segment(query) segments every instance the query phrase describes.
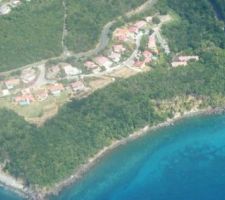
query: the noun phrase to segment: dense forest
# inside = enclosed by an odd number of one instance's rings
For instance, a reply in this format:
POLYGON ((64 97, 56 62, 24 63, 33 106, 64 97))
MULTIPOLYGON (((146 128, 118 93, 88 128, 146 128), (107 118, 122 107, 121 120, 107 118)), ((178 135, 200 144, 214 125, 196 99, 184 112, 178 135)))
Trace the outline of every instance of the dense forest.
POLYGON ((23 1, 23 4, 17 8, 13 9, 13 11, 8 15, 0 16, 0 71, 7 71, 18 67, 45 59, 51 57, 58 56, 62 52, 61 45, 60 41, 62 36, 63 16, 63 10, 61 0, 48 0, 44 1, 38 0, 30 2, 23 1))
POLYGON ((112 20, 116 17, 122 15, 128 11, 132 10, 146 1, 147 0, 115 0, 111 1, 107 0, 100 0, 96 1, 86 0, 66 0, 68 11, 68 17, 66 22, 68 30, 68 35, 66 39, 66 44, 70 50, 77 52, 86 51, 94 47, 97 43, 102 29, 105 24, 112 20))
POLYGON ((98 41, 103 26, 108 22, 127 11, 137 7, 142 4, 146 0, 116 0, 112 1, 104 0, 93 1, 89 0, 42 0, 28 1, 23 0, 22 5, 12 10, 12 12, 8 15, 0 16, 0 71, 6 71, 39 61, 41 60, 58 56, 62 53, 62 40, 64 16, 65 12, 67 14, 66 23, 66 28, 68 32, 65 39, 66 44, 70 50, 77 52, 88 50, 95 47, 98 41), (62 2, 65 2, 65 9, 62 2))
POLYGON ((2 125, 0 131, 0 157, 1 161, 8 161, 5 169, 14 175, 24 178, 28 184, 37 184, 43 186, 49 186, 53 184, 57 181, 70 175, 78 166, 86 161, 88 157, 92 156, 104 146, 109 144, 113 140, 125 137, 132 132, 148 124, 151 125, 164 121, 168 116, 171 116, 171 110, 162 114, 155 111, 156 102, 173 99, 174 97, 191 95, 197 97, 207 97, 204 105, 219 106, 220 98, 225 96, 225 52, 224 47, 225 36, 208 0, 190 0, 185 2, 182 0, 167 0, 165 1, 160 1, 159 8, 164 9, 173 9, 179 17, 179 21, 171 24, 164 28, 164 32, 168 38, 172 37, 170 43, 174 52, 181 50, 197 52, 201 59, 196 63, 191 63, 189 66, 176 69, 171 69, 167 63, 161 66, 156 66, 154 70, 148 73, 139 75, 125 80, 121 80, 101 90, 97 91, 87 98, 78 101, 74 101, 63 106, 57 116, 47 122, 43 127, 39 128, 29 124, 14 113, 6 110, 1 110, 0 115, 0 122, 2 125))

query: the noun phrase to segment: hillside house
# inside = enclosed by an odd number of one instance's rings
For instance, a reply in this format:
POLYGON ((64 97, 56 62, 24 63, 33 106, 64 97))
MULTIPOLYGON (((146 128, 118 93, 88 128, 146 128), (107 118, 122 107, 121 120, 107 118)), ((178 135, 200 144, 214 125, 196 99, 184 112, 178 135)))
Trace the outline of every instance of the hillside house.
POLYGON ((134 66, 137 68, 142 68, 143 67, 145 63, 142 61, 137 60, 136 62, 135 60, 134 66))
POLYGON ((5 4, 5 5, 0 6, 0 15, 5 15, 9 13, 10 13, 11 9, 8 5, 5 4))
POLYGON ((31 68, 26 68, 28 69, 23 70, 21 76, 22 81, 26 84, 33 82, 36 78, 37 75, 35 70, 31 68))
POLYGON ((183 62, 194 61, 199 61, 199 56, 180 56, 179 55, 178 60, 183 62))
POLYGON ((21 1, 19 0, 11 0, 10 3, 10 4, 12 7, 16 7, 20 5, 21 3, 21 1))
POLYGON ((123 45, 119 44, 117 45, 115 45, 112 47, 114 52, 119 53, 123 53, 127 50, 126 49, 123 45))
POLYGON ((48 90, 45 88, 40 88, 35 90, 34 91, 34 95, 37 101, 43 101, 47 99, 48 97, 48 90))
POLYGON ((59 66, 58 65, 54 65, 56 66, 49 67, 47 71, 47 77, 50 78, 54 78, 59 74, 61 70, 59 66))
POLYGON ((113 34, 116 39, 123 42, 127 42, 129 39, 129 30, 126 28, 117 28, 114 33, 115 34, 113 34))
POLYGON ((107 57, 103 56, 101 56, 94 58, 94 61, 100 66, 102 66, 106 68, 106 69, 111 67, 113 63, 112 64, 112 60, 111 62, 107 57))
POLYGON ((30 95, 31 93, 31 92, 30 88, 24 88, 26 89, 22 89, 21 92, 22 95, 30 95))
POLYGON ((33 96, 31 95, 23 95, 21 96, 14 97, 16 98, 14 99, 16 103, 20 105, 21 106, 31 105, 29 104, 35 101, 35 100, 33 96))
POLYGON ((147 51, 147 50, 143 52, 144 60, 145 63, 150 63, 152 60, 153 53, 152 55, 151 51, 147 51))
POLYGON ((147 24, 147 22, 143 20, 139 21, 137 21, 133 26, 137 27, 139 30, 145 28, 147 24))
POLYGON ((91 61, 87 61, 84 63, 84 67, 85 66, 87 70, 92 71, 95 73, 95 72, 99 72, 101 70, 100 67, 93 62, 91 61))
POLYGON ((53 96, 59 96, 64 89, 64 86, 62 84, 58 83, 50 85, 49 85, 48 89, 53 96))
POLYGON ((121 58, 121 54, 113 52, 111 52, 111 55, 110 53, 109 58, 113 61, 117 63, 119 62, 121 58))
POLYGON ((4 82, 6 87, 8 88, 6 89, 11 89, 15 88, 15 87, 20 85, 20 80, 18 79, 11 79, 7 80, 4 82))
POLYGON ((73 65, 67 64, 63 66, 64 71, 67 76, 74 76, 80 74, 82 71, 77 68, 72 66, 73 65))
POLYGON ((155 34, 154 33, 149 36, 148 44, 148 48, 154 53, 158 54, 158 52, 156 38, 155 34))
POLYGON ((188 63, 185 61, 175 61, 171 63, 172 67, 176 68, 177 67, 182 66, 186 66, 188 63))
POLYGON ((81 81, 78 81, 71 83, 71 87, 74 92, 84 91, 83 90, 85 89, 85 86, 83 82, 81 81))
POLYGON ((11 94, 9 90, 7 89, 3 89, 1 92, 1 96, 5 97, 10 95, 11 94))

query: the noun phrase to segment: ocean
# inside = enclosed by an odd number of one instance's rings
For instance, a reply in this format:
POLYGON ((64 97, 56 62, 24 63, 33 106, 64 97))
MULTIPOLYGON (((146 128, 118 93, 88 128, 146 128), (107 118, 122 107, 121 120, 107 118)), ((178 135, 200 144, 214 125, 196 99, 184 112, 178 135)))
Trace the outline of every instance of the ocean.
MULTIPOLYGON (((81 180, 65 189, 57 196, 51 198, 51 200, 204 200, 225 200, 225 114, 221 115, 193 117, 176 122, 173 126, 167 127, 153 131, 127 144, 121 146, 106 155, 103 159, 99 160, 95 166, 85 174, 81 180)), ((15 200, 12 198, 1 198, 2 193, 0 191, 0 199, 9 199, 15 200)))

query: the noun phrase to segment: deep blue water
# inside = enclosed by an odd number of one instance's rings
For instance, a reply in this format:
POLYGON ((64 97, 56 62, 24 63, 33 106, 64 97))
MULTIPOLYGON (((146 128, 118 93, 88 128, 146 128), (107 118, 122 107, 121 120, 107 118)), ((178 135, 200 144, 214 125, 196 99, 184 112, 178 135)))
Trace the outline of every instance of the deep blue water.
POLYGON ((180 121, 173 126, 164 128, 153 132, 126 145, 122 146, 110 153, 104 158, 77 183, 66 189, 57 197, 52 198, 55 200, 225 200, 225 115, 216 115, 218 116, 196 117, 180 121))
MULTIPOLYGON (((58 196, 51 199, 56 200, 225 200, 225 115, 212 116, 196 117, 179 121, 173 126, 164 128, 153 132, 125 145, 121 146, 103 158, 78 182, 65 190, 58 196)), ((0 200, 19 200, 15 198, 5 195, 4 197, 1 189, 0 191, 0 200)))

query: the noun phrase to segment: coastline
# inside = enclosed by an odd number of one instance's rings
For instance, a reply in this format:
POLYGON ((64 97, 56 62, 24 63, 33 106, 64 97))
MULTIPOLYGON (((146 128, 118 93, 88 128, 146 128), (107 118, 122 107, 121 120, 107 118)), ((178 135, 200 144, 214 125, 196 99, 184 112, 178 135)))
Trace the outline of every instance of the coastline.
POLYGON ((55 186, 51 188, 47 189, 45 188, 36 190, 26 187, 24 183, 20 180, 0 170, 0 185, 8 190, 13 192, 19 195, 20 197, 31 200, 44 200, 53 195, 57 195, 65 188, 75 183, 81 179, 85 173, 89 170, 102 158, 113 150, 117 148, 118 146, 126 144, 146 134, 150 133, 155 130, 172 125, 176 122, 185 118, 196 116, 205 115, 210 115, 222 113, 225 111, 225 107, 221 108, 208 108, 200 110, 198 109, 194 109, 187 111, 182 114, 177 112, 174 117, 170 118, 165 121, 153 126, 147 125, 140 129, 134 132, 126 137, 119 140, 112 141, 112 143, 108 146, 106 146, 99 151, 92 157, 88 159, 86 163, 82 165, 77 169, 75 171, 71 176, 55 184, 55 186))
POLYGON ((106 146, 95 154, 93 157, 89 158, 87 162, 79 167, 71 176, 64 180, 63 180, 55 185, 54 187, 49 189, 45 191, 41 191, 42 195, 41 195, 44 200, 45 198, 54 195, 58 195, 63 189, 73 184, 74 184, 82 178, 84 174, 88 171, 102 158, 113 150, 117 148, 118 146, 126 144, 148 133, 161 128, 173 125, 176 122, 185 118, 186 118, 203 115, 210 115, 222 113, 225 111, 225 108, 207 108, 202 110, 194 109, 186 112, 182 114, 181 113, 177 113, 173 118, 167 119, 167 120, 156 125, 151 126, 147 125, 144 127, 134 132, 128 136, 120 140, 116 140, 112 142, 109 146, 106 146))

